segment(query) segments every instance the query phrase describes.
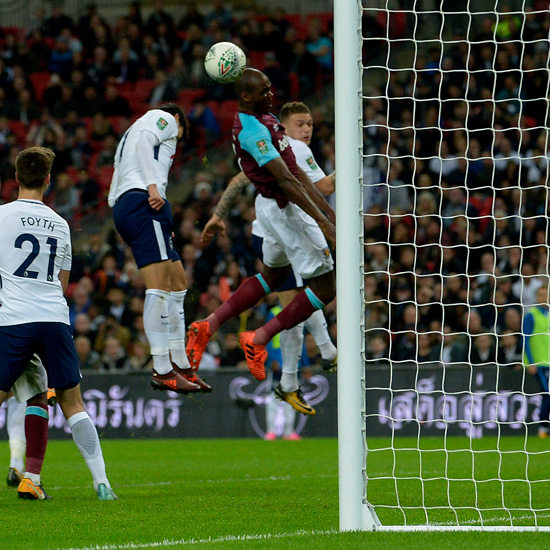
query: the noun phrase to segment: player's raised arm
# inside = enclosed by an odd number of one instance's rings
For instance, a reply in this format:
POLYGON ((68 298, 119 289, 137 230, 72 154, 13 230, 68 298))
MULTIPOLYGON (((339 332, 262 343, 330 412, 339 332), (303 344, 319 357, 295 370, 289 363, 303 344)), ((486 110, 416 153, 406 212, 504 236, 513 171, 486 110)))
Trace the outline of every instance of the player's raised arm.
POLYGON ((232 178, 221 196, 213 214, 206 224, 201 235, 201 242, 207 245, 217 232, 225 237, 225 224, 223 220, 240 195, 242 190, 251 182, 242 171, 232 178))

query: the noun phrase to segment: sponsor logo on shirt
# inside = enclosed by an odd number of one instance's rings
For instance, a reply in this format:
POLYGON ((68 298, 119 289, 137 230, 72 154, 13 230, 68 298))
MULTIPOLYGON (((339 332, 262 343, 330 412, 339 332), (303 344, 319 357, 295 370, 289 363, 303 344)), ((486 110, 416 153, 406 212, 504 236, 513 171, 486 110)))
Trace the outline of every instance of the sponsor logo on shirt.
POLYGON ((262 139, 258 141, 257 140, 256 145, 260 152, 260 153, 265 154, 268 152, 268 147, 267 143, 265 139, 262 139))
POLYGON ((313 157, 310 157, 306 159, 306 161, 307 163, 312 170, 317 170, 318 168, 318 167, 313 157))
POLYGON ((162 118, 159 118, 156 124, 158 128, 162 131, 167 127, 168 123, 166 120, 161 117, 162 118))

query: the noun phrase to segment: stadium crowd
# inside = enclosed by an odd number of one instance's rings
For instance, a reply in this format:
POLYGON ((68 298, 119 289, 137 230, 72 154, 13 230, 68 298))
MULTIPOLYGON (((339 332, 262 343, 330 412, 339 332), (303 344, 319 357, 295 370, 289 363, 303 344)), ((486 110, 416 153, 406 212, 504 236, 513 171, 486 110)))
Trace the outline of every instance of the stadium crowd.
MULTIPOLYGON (((201 155, 205 147, 228 139, 236 102, 231 86, 220 86, 207 77, 202 62, 211 44, 228 39, 242 46, 251 65, 264 70, 274 85, 278 106, 289 99, 306 96, 331 79, 332 64, 331 18, 326 15, 301 17, 276 8, 269 17, 251 13, 234 13, 220 0, 201 10, 192 2, 177 20, 159 0, 145 18, 139 2, 129 2, 127 13, 116 21, 107 21, 91 2, 78 20, 71 19, 57 2, 47 11, 40 7, 27 27, 5 29, 0 40, 0 170, 2 203, 16 198, 15 158, 21 149, 32 144, 49 147, 56 153, 52 184, 45 201, 70 222, 79 223, 83 215, 97 216, 97 225, 84 240, 84 246, 73 250, 73 268, 68 292, 72 326, 82 367, 120 371, 149 366, 149 351, 143 328, 143 302, 145 288, 129 251, 108 222, 102 223, 101 215, 113 170, 114 152, 119 139, 132 122, 149 109, 171 100, 184 108, 191 124, 191 136, 176 164, 201 155)), ((250 245, 249 226, 253 216, 252 197, 250 193, 230 214, 231 230, 227 238, 220 237, 205 251, 200 243, 200 231, 229 178, 234 175, 232 160, 195 174, 192 194, 181 204, 173 206, 177 232, 173 241, 180 252, 192 287, 186 302, 189 321, 216 308, 246 275, 255 271, 256 260, 250 245)), ((243 357, 235 337, 238 328, 230 324, 210 346, 211 355, 204 357, 211 365, 236 365, 243 357)), ((317 155, 333 133, 330 124, 318 124, 317 155)), ((269 308, 265 307, 250 317, 249 327, 260 321, 269 308)))
MULTIPOLYGON (((366 82, 367 98, 364 108, 365 293, 368 360, 493 363, 513 366, 521 363, 523 310, 536 302, 536 291, 548 278, 547 219, 548 138, 547 134, 548 54, 548 17, 505 15, 496 20, 487 16, 481 24, 453 37, 453 42, 419 51, 414 68, 388 71, 387 82, 366 82)), ((157 1, 149 18, 142 17, 139 2, 132 2, 126 15, 110 25, 92 4, 77 22, 54 5, 50 15, 39 9, 27 28, 6 34, 0 45, 0 173, 3 202, 13 199, 13 162, 20 149, 28 144, 49 146, 56 154, 55 171, 48 202, 69 221, 102 203, 111 178, 114 149, 120 135, 139 114, 165 101, 176 101, 186 109, 194 131, 184 153, 196 156, 201 148, 227 138, 235 103, 230 87, 214 84, 203 71, 203 56, 212 43, 231 40, 244 48, 251 65, 263 70, 272 81, 279 102, 306 96, 330 80, 332 69, 332 20, 326 16, 302 18, 277 9, 269 17, 233 13, 219 0, 206 12, 191 4, 178 22, 157 1)), ((126 370, 150 366, 142 319, 144 287, 130 252, 113 229, 98 226, 75 253, 68 296, 74 335, 83 368, 126 370)), ((247 276, 259 270, 251 244, 251 223, 254 217, 252 186, 229 213, 227 237, 219 235, 205 248, 199 235, 225 185, 235 171, 232 160, 195 173, 192 194, 181 204, 174 204, 175 245, 183 261, 190 285, 185 307, 188 322, 211 314, 247 276)), ((263 304, 227 323, 209 345, 201 367, 232 366, 243 362, 236 333, 262 325, 270 306, 263 304)), ((334 131, 322 108, 313 108, 315 130, 311 148, 327 174, 334 170, 334 131)), ((384 22, 365 13, 365 36, 382 38, 384 22)), ((325 309, 332 337, 336 341, 335 303, 325 309)), ((392 27, 400 39, 410 39, 412 30, 406 23, 392 27)), ((315 346, 308 346, 311 364, 317 362, 315 346)), ((384 41, 379 39, 380 55, 384 56, 384 41)))

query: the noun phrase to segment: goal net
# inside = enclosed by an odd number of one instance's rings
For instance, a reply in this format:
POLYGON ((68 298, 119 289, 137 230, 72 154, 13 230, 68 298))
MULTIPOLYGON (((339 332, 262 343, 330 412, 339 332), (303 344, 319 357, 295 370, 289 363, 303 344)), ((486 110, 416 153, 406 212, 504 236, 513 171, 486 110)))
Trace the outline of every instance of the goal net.
POLYGON ((337 182, 337 245, 339 381, 340 524, 342 529, 550 529, 550 460, 548 375, 550 328, 548 319, 549 91, 549 1, 346 0, 335 3, 335 101, 337 182))

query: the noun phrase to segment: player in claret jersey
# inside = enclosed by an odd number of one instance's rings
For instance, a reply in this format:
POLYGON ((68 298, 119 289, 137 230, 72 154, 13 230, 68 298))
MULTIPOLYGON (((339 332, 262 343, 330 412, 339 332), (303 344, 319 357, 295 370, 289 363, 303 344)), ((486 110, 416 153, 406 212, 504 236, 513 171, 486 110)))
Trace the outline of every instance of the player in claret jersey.
POLYGON ((113 176, 108 201, 113 208, 115 227, 125 241, 131 248, 147 289, 143 315, 145 332, 150 344, 154 367, 151 384, 155 389, 170 390, 180 393, 209 392, 213 389, 201 379, 190 366, 185 351, 185 333, 184 300, 187 284, 184 267, 172 243, 173 223, 170 204, 166 201, 166 191, 168 176, 176 151, 178 141, 188 134, 187 120, 179 107, 171 103, 149 111, 135 122, 124 134, 116 150, 113 176))
MULTIPOLYGON (((321 365, 325 371, 334 371, 337 365, 337 351, 330 338, 323 310, 317 310, 307 320, 280 334, 280 349, 282 357, 282 372, 279 383, 274 389, 278 398, 287 402, 298 411, 307 414, 315 414, 315 410, 296 398, 294 393, 299 386, 298 373, 304 335, 304 326, 314 337, 322 356, 321 365)), ((289 102, 282 106, 279 116, 296 159, 298 167, 302 169, 323 195, 328 196, 335 192, 335 172, 327 176, 317 163, 309 146, 313 130, 313 120, 309 108, 303 102, 289 102)), ((241 172, 233 177, 224 191, 213 214, 204 227, 201 238, 206 245, 217 232, 225 233, 225 225, 223 220, 243 190, 251 181, 241 172)), ((283 307, 289 304, 305 283, 298 274, 291 271, 289 277, 277 291, 279 300, 283 307)), ((252 225, 252 235, 254 250, 262 260, 263 234, 256 219, 252 225)))
MULTIPOLYGON (((335 282, 332 259, 327 242, 335 243, 334 212, 320 192, 298 166, 287 137, 277 118, 271 112, 273 96, 270 82, 265 74, 254 69, 246 69, 234 86, 240 106, 233 125, 233 141, 240 167, 258 191, 255 204, 257 220, 264 237, 262 252, 265 267, 263 273, 246 280, 225 303, 206 319, 192 323, 189 330, 187 350, 192 367, 198 368, 202 354, 212 334, 227 320, 251 307, 267 294, 278 289, 286 279, 291 269, 309 282, 309 287, 303 290, 275 317, 257 330, 240 333, 240 338, 249 370, 259 380, 265 379, 265 346, 275 334, 296 326, 335 297, 335 282)), ((301 402, 305 413, 310 407, 304 402, 302 391, 298 388, 285 397, 301 402)))
POLYGON ((0 207, 0 349, 0 403, 6 399, 11 388, 19 402, 27 401, 25 428, 27 442, 25 475, 18 487, 18 493, 21 498, 44 500, 48 497, 39 479, 47 443, 48 425, 47 391, 48 383, 56 389, 57 399, 72 432, 74 440, 93 476, 94 487, 100 500, 114 500, 116 497, 106 477, 105 466, 97 431, 84 407, 81 396, 79 362, 69 324, 69 308, 63 295, 68 283, 72 257, 70 231, 66 221, 41 201, 49 184, 54 152, 42 147, 31 147, 20 152, 16 159, 16 179, 19 184, 19 199, 0 207))

